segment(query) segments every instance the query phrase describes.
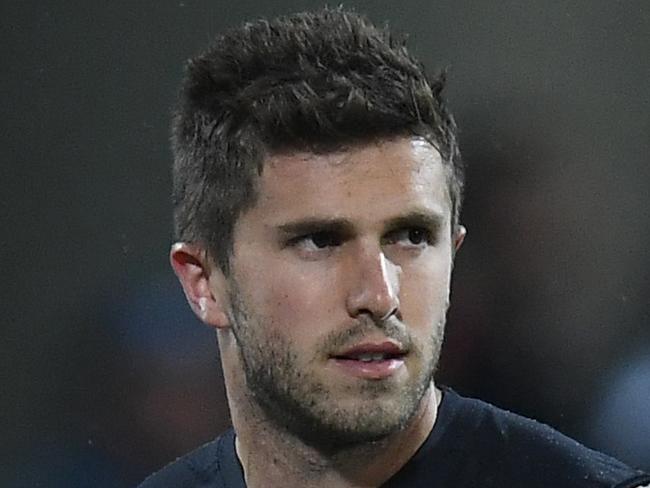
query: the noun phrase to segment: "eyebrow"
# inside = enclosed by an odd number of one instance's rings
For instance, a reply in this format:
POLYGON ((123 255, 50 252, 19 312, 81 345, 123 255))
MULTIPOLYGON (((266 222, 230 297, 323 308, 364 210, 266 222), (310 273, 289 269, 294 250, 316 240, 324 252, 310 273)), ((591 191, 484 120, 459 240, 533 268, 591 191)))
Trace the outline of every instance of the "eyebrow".
MULTIPOLYGON (((308 218, 282 224, 275 228, 283 235, 290 236, 305 235, 318 232, 336 232, 348 235, 353 235, 355 227, 351 220, 343 218, 308 218)), ((444 223, 444 216, 440 213, 434 211, 424 210, 415 210, 410 212, 390 218, 384 224, 384 232, 388 232, 405 227, 423 227, 436 232, 444 223)))
POLYGON ((387 230, 393 230, 406 227, 423 227, 435 231, 439 230, 444 224, 444 215, 438 212, 417 210, 408 213, 404 215, 397 216, 388 220, 386 226, 387 230))

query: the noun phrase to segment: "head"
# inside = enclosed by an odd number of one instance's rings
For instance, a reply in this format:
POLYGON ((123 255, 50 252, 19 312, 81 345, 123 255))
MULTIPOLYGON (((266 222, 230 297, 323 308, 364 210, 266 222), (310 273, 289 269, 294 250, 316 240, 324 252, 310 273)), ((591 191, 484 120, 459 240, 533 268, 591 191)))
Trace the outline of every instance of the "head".
POLYGON ((273 421, 303 437, 355 442, 378 439, 406 426, 429 387, 441 344, 454 253, 465 235, 459 221, 463 182, 455 125, 442 100, 443 77, 429 78, 420 63, 408 53, 404 44, 357 15, 338 9, 246 24, 218 38, 212 47, 189 62, 173 125, 175 230, 178 243, 172 250, 172 264, 197 315, 220 331, 221 348, 232 349, 232 362, 223 368, 242 368, 249 397, 273 421))

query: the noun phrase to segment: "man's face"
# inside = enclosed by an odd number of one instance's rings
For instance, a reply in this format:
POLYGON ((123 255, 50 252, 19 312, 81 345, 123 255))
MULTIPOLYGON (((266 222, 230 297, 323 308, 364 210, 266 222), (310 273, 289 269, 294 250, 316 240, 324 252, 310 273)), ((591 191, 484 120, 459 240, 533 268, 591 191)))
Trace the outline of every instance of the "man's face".
POLYGON ((250 395, 274 422, 313 442, 348 444, 379 439, 404 427, 417 411, 424 394, 428 391, 439 354, 448 302, 453 250, 450 228, 450 201, 447 189, 447 174, 436 149, 422 140, 405 138, 364 145, 331 154, 296 153, 272 156, 265 162, 256 205, 240 217, 235 228, 230 283, 231 320, 250 395))

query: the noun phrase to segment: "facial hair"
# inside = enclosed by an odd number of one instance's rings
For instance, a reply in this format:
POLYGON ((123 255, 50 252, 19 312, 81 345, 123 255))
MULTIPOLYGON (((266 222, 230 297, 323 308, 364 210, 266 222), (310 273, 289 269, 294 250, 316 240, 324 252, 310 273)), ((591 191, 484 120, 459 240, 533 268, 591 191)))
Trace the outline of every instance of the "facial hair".
POLYGON ((374 321, 366 316, 347 329, 333 331, 320 340, 313 351, 300 351, 287 336, 280 333, 283 329, 251 310, 236 284, 231 285, 231 322, 245 376, 249 397, 275 426, 296 436, 306 443, 315 447, 335 450, 380 440, 405 428, 416 413, 424 396, 432 385, 433 375, 438 362, 444 329, 444 319, 433 325, 428 342, 419 345, 409 332, 407 326, 395 317, 384 321, 374 321), (331 352, 341 350, 378 329, 387 337, 401 344, 418 365, 418 371, 406 381, 399 384, 387 381, 363 381, 346 391, 338 384, 336 390, 321 381, 314 372, 331 352), (353 406, 343 406, 337 402, 337 395, 352 395, 357 400, 353 406))

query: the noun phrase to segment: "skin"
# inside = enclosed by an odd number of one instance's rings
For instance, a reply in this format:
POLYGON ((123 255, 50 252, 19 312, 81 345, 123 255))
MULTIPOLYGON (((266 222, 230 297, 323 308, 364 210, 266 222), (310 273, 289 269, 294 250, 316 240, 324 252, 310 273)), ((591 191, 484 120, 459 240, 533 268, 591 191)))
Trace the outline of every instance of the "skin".
POLYGON ((434 426, 440 395, 431 378, 439 356, 449 295, 454 255, 466 233, 460 226, 452 232, 447 172, 436 149, 421 139, 402 138, 372 142, 329 154, 294 153, 273 155, 266 160, 259 182, 259 198, 255 206, 240 216, 235 226, 230 275, 226 278, 200 245, 176 243, 170 257, 191 306, 200 319, 217 330, 230 409, 237 438, 237 451, 249 486, 379 486, 399 470, 417 450, 434 426), (380 343, 390 339, 404 350, 403 363, 393 372, 380 378, 358 377, 341 367, 333 356, 359 343, 380 343))

